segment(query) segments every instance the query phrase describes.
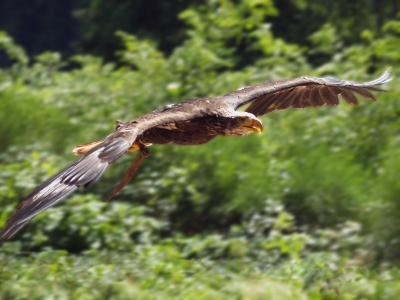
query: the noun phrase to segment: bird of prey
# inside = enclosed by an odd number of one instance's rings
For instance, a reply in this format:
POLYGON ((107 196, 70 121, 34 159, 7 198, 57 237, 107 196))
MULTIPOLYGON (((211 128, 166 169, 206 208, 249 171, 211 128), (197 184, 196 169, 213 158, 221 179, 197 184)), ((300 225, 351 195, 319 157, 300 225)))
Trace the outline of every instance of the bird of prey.
POLYGON ((37 187, 26 197, 18 208, 8 220, 0 233, 0 240, 7 240, 38 214, 44 210, 54 205, 69 195, 81 186, 87 187, 93 184, 100 177, 110 164, 127 152, 139 151, 139 155, 129 168, 121 182, 106 200, 111 199, 117 192, 123 188, 136 171, 142 159, 149 155, 147 147, 153 144, 161 144, 172 143, 183 145, 197 145, 205 143, 219 135, 226 136, 243 136, 253 132, 260 133, 263 128, 262 123, 257 117, 278 110, 282 110, 290 108, 300 108, 339 105, 338 95, 352 105, 357 105, 358 101, 354 93, 371 100, 377 100, 369 91, 384 91, 373 86, 385 84, 390 81, 390 67, 378 78, 372 81, 360 83, 330 78, 303 77, 243 87, 223 96, 208 98, 197 98, 188 100, 175 104, 171 104, 127 122, 117 121, 114 132, 103 139, 91 143, 75 146, 74 153, 82 156, 71 164, 37 187), (244 112, 236 110, 245 104, 250 104, 244 112))

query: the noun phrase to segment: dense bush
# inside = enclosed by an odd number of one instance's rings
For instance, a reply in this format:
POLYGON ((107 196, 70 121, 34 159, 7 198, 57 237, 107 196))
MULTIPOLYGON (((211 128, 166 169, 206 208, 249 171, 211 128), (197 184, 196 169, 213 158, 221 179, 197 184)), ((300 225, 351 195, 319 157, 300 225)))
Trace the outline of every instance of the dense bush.
POLYGON ((0 170, 0 225, 4 223, 23 197, 34 187, 74 159, 71 152, 74 145, 100 138, 112 131, 115 119, 128 120, 166 104, 193 97, 221 95, 244 85, 304 75, 331 76, 360 81, 370 80, 391 65, 394 69, 394 82, 386 86, 390 92, 378 95, 378 102, 362 101, 358 108, 345 104, 338 107, 278 112, 263 118, 265 133, 241 138, 218 138, 205 145, 190 147, 167 145, 150 147, 151 156, 145 160, 132 182, 110 203, 101 202, 120 179, 133 156, 127 155, 113 164, 100 181, 87 190, 79 190, 73 197, 39 215, 20 234, 0 248, 0 298, 5 299, 132 299, 132 294, 141 299, 298 299, 398 299, 400 288, 398 283, 399 211, 397 171, 399 167, 399 89, 396 76, 400 58, 397 48, 400 43, 400 21, 395 19, 384 24, 379 35, 372 31, 364 31, 355 43, 345 48, 335 47, 341 39, 334 24, 327 24, 311 36, 312 51, 275 36, 263 19, 278 14, 271 1, 240 1, 239 6, 229 1, 212 1, 199 7, 195 6, 182 12, 179 17, 187 23, 187 39, 167 55, 159 50, 155 43, 121 32, 117 34, 126 49, 118 52, 118 63, 104 63, 101 58, 88 55, 78 55, 63 61, 59 54, 47 52, 32 59, 3 32, 0 36, 0 46, 13 62, 12 66, 0 70, 1 161, 0 170), (315 68, 310 58, 323 53, 329 60, 315 68), (237 46, 247 59, 240 57, 237 46))

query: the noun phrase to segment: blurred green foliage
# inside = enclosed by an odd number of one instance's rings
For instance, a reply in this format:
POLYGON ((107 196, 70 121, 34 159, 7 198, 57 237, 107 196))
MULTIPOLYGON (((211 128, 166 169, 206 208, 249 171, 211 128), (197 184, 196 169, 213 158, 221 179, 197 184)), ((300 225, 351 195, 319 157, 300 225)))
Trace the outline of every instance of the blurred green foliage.
MULTIPOLYGON (((4 32, 0 34, 0 47, 13 63, 10 67, 0 69, 0 137, 0 226, 4 223, 26 193, 74 159, 71 152, 74 145, 98 139, 109 133, 116 119, 128 120, 166 104, 194 97, 222 95, 244 85, 305 75, 330 76, 359 81, 369 81, 389 66, 394 67, 393 82, 385 87, 391 92, 379 94, 377 103, 363 100, 358 108, 345 104, 338 107, 285 111, 271 114, 263 118, 265 133, 238 138, 218 138, 207 144, 194 147, 168 145, 151 147, 151 157, 145 160, 132 182, 110 204, 101 202, 120 179, 133 157, 128 154, 112 165, 100 181, 88 190, 80 190, 60 205, 43 212, 12 240, 0 247, 0 299, 348 299, 398 299, 400 292, 398 261, 400 245, 399 199, 400 139, 398 68, 400 64, 400 20, 385 11, 367 20, 394 18, 375 29, 370 20, 363 30, 354 31, 357 38, 350 44, 345 29, 347 23, 327 22, 306 37, 311 46, 274 33, 266 19, 278 20, 281 10, 270 0, 234 1, 215 0, 198 4, 179 12, 186 38, 168 53, 161 51, 155 40, 145 39, 120 31, 116 35, 125 48, 117 53, 118 61, 105 63, 100 57, 80 54, 65 60, 58 53, 46 52, 32 58, 4 32)), ((323 9, 314 1, 293 1, 300 15, 307 9, 323 9)))

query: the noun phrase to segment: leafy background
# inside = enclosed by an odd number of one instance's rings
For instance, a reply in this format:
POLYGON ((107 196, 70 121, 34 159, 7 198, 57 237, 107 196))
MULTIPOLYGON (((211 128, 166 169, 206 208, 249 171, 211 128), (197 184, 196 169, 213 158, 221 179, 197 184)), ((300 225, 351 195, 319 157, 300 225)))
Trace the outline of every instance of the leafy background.
POLYGON ((1 3, 0 68, 0 225, 4 223, 26 194, 37 185, 74 159, 71 152, 74 145, 98 139, 109 133, 117 119, 128 120, 164 105, 193 97, 222 95, 244 85, 305 75, 335 77, 366 82, 377 76, 387 67, 392 66, 394 80, 386 87, 390 92, 378 95, 378 102, 363 100, 357 108, 343 103, 340 107, 284 111, 263 117, 265 133, 241 138, 218 138, 205 145, 190 147, 168 145, 151 147, 151 157, 144 161, 133 181, 110 203, 101 202, 118 182, 134 156, 127 155, 111 166, 100 181, 87 190, 80 190, 61 204, 39 215, 20 234, 0 247, 0 299, 399 299, 400 204, 399 199, 400 139, 398 67, 400 63, 400 5, 395 1, 335 1, 295 0, 223 0, 166 2, 131 0, 120 2, 101 0, 73 1, 6 1, 1 3))

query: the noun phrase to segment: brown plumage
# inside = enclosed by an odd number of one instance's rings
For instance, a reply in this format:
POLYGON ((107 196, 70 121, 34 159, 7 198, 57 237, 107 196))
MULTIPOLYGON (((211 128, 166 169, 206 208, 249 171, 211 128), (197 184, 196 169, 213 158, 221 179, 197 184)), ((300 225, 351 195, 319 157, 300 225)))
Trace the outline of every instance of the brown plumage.
POLYGON ((25 198, 19 207, 7 222, 0 234, 0 240, 7 240, 39 213, 60 201, 80 186, 88 187, 94 183, 103 173, 109 165, 125 153, 140 150, 140 155, 132 164, 121 182, 106 200, 108 200, 123 188, 136 171, 142 159, 149 155, 146 147, 152 144, 161 144, 172 143, 184 145, 196 145, 205 143, 219 135, 230 136, 240 136, 262 131, 262 123, 257 117, 279 109, 298 108, 339 105, 338 95, 350 104, 357 105, 358 101, 354 93, 371 100, 376 98, 369 91, 384 91, 373 86, 389 82, 390 68, 377 79, 366 83, 358 83, 328 78, 316 78, 304 77, 244 87, 223 96, 211 98, 197 98, 169 105, 133 120, 126 122, 117 121, 114 132, 105 138, 91 143, 77 146, 74 150, 75 154, 83 156, 37 187, 25 198), (240 106, 250 103, 245 112, 236 111, 240 106))

